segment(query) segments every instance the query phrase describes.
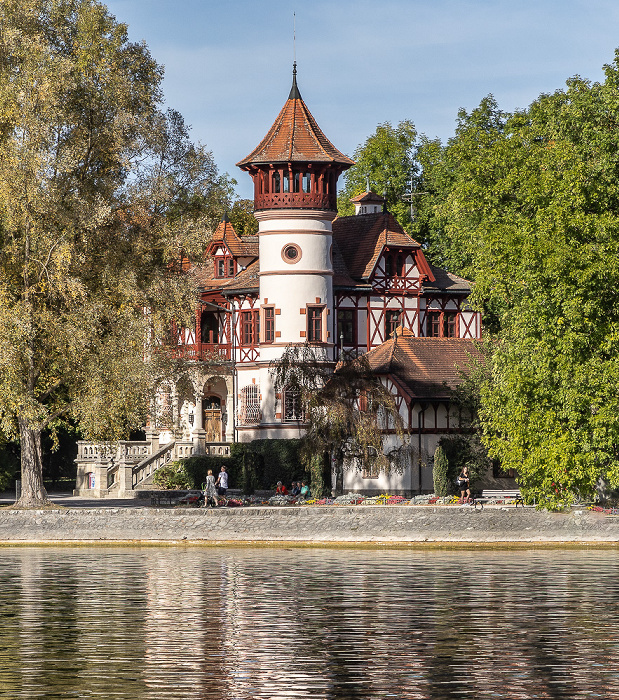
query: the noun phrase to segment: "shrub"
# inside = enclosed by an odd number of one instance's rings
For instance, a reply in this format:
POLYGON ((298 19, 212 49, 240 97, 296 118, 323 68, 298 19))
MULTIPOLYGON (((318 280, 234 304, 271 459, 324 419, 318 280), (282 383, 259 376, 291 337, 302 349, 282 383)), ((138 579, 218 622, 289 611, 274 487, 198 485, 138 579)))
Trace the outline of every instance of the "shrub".
POLYGON ((166 490, 187 489, 194 488, 192 477, 187 472, 183 461, 176 461, 169 463, 157 470, 153 478, 153 483, 157 486, 166 490))
POLYGON ((448 474, 449 463, 444 449, 439 444, 436 448, 434 455, 433 475, 434 491, 435 495, 440 497, 448 495, 450 482, 448 474))

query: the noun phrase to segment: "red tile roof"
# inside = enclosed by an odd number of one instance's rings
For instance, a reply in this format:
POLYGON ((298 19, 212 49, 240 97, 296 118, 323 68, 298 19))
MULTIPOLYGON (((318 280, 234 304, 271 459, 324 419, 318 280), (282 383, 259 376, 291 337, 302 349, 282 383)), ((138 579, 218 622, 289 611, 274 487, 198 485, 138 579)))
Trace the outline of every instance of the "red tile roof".
POLYGON ((421 251, 420 245, 406 233, 395 219, 391 213, 380 213, 343 217, 339 217, 333 221, 333 237, 342 253, 348 272, 353 278, 362 279, 367 279, 371 276, 381 252, 385 246, 389 246, 418 249, 417 262, 421 271, 427 275, 430 280, 435 281, 432 272, 421 251))
POLYGON ((257 147, 247 156, 236 164, 245 169, 252 164, 261 164, 299 162, 334 162, 349 167, 354 164, 352 160, 340 152, 325 136, 302 99, 296 85, 296 64, 293 78, 293 87, 287 101, 267 134, 257 147))
POLYGON ((386 200, 382 197, 375 193, 371 191, 366 191, 350 199, 350 201, 357 204, 362 203, 373 202, 379 204, 384 204, 386 200))
POLYGON ((213 235, 209 248, 210 249, 221 243, 225 244, 233 256, 258 256, 258 236, 253 236, 239 237, 231 223, 230 223, 225 215, 213 235))
POLYGON ((379 375, 393 375, 399 380, 398 384, 410 400, 414 399, 449 398, 451 390, 461 382, 462 372, 467 372, 472 362, 479 359, 481 355, 475 342, 467 339, 415 337, 409 330, 400 328, 393 337, 365 355, 373 371, 379 375))

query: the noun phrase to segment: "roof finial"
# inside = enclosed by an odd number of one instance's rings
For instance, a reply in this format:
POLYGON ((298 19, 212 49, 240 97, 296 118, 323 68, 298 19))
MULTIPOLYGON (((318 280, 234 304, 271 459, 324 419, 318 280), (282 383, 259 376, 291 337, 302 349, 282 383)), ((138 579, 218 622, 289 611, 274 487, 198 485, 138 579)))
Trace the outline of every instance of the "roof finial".
POLYGON ((297 65, 295 60, 293 66, 293 78, 292 87, 288 99, 302 99, 299 90, 297 86, 296 76, 297 72, 297 65))

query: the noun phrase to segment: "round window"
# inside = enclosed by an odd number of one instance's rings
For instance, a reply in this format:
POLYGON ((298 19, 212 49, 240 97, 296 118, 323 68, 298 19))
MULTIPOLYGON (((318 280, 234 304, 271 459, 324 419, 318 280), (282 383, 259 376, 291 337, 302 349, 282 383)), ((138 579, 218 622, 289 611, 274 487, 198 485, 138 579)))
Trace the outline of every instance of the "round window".
POLYGON ((293 264, 297 262, 301 259, 301 250, 299 246, 295 244, 287 244, 282 250, 282 257, 284 261, 290 264, 293 264))

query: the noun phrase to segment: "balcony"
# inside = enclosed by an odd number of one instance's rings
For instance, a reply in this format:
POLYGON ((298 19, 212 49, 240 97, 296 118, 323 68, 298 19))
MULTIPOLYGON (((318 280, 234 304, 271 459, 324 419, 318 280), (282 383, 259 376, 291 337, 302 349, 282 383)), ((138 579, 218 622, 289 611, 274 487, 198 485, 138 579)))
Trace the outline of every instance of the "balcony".
POLYGON ((183 359, 197 361, 210 361, 214 360, 231 361, 231 346, 228 344, 195 343, 197 344, 179 345, 172 350, 174 359, 183 359))
POLYGON ((255 193, 255 210, 265 209, 304 208, 324 210, 337 210, 337 205, 335 196, 330 194, 315 192, 290 192, 286 193, 255 193))

